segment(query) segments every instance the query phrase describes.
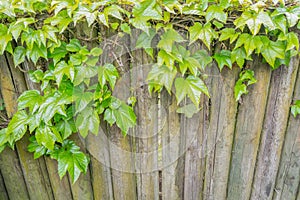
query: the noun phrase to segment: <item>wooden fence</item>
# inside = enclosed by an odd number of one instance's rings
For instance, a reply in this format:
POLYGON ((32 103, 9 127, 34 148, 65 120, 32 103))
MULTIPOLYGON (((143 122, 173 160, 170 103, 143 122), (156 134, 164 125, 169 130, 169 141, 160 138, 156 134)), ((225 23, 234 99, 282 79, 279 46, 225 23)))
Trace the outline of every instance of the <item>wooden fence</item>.
MULTIPOLYGON (((7 148, 0 155, 0 199, 23 200, 29 199, 38 200, 59 199, 63 200, 76 199, 88 200, 92 199, 115 200, 153 199, 174 200, 178 199, 193 200, 203 199, 208 200, 247 200, 263 200, 267 199, 282 200, 300 199, 300 116, 294 118, 290 112, 290 106, 296 99, 300 99, 300 81, 299 58, 293 58, 288 67, 284 66, 273 71, 258 59, 247 63, 247 67, 254 70, 258 82, 249 87, 249 94, 242 97, 240 102, 235 102, 233 89, 240 70, 237 66, 231 70, 224 68, 221 73, 214 64, 205 70, 208 77, 206 81, 212 98, 202 96, 200 110, 190 118, 176 112, 177 108, 175 96, 167 94, 164 90, 160 95, 149 95, 145 80, 151 59, 141 50, 135 50, 129 55, 122 57, 122 76, 117 85, 115 96, 125 99, 130 95, 135 95, 137 99, 136 109, 138 125, 124 138, 117 127, 109 127, 103 124, 98 136, 90 136, 84 140, 78 136, 72 137, 90 157, 91 161, 87 174, 81 176, 74 185, 67 176, 60 180, 57 171, 57 163, 46 156, 34 161, 32 154, 27 151, 28 135, 18 142, 14 151, 7 148)), ((22 91, 37 87, 19 69, 15 68, 9 55, 0 56, 0 80, 1 96, 4 100, 8 118, 16 111, 16 100, 22 91)), ((25 63, 23 68, 31 69, 31 63, 25 63)))

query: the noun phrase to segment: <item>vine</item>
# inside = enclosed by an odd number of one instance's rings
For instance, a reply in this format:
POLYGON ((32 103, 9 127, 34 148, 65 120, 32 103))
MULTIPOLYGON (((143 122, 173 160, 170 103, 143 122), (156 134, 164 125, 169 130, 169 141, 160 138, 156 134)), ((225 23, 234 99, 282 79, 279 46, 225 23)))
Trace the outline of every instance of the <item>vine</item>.
MULTIPOLYGON (((124 34, 131 35, 133 28, 142 30, 136 41, 136 48, 143 48, 155 61, 148 75, 149 92, 159 92, 165 88, 170 94, 174 86, 178 105, 187 96, 192 102, 188 109, 192 112, 199 110, 200 96, 204 94, 209 97, 209 92, 204 81, 206 67, 215 62, 221 72, 224 67, 231 68, 235 65, 240 67, 242 71, 234 89, 237 102, 242 95, 248 93, 247 87, 256 82, 253 70, 245 69, 245 60, 251 60, 254 54, 261 55, 262 59, 273 69, 289 63, 291 58, 299 54, 299 42, 298 37, 300 10, 299 1, 269 0, 262 1, 240 0, 173 0, 169 1, 161 0, 110 0, 106 1, 78 0, 23 0, 19 1, 1 0, 0 5, 0 54, 11 54, 14 64, 22 70, 23 63, 30 61, 36 66, 36 70, 27 72, 31 80, 40 85, 40 90, 27 90, 18 98, 18 109, 6 127, 0 130, 0 152, 7 146, 11 147, 28 132, 32 135, 28 149, 37 159, 45 154, 58 161, 58 171, 61 178, 68 171, 73 182, 77 180, 81 172, 86 172, 89 159, 69 137, 78 132, 85 138, 89 132, 97 135, 101 118, 111 125, 116 124, 125 135, 136 123, 136 117, 133 110, 134 103, 129 105, 112 95, 119 73, 116 64, 100 60, 105 50, 97 47, 89 49, 79 41, 89 41, 100 42, 106 37, 100 33, 95 37, 83 38, 75 35, 77 24, 86 23, 93 30, 103 26, 109 30, 124 34), (199 41, 204 45, 201 50, 193 52, 185 48, 199 41), (214 50, 215 46, 221 47, 219 52, 214 50), (91 79, 97 74, 96 82, 91 79), (155 44, 155 35, 159 38, 155 44)), ((291 107, 294 117, 299 113, 299 100, 291 107)), ((178 113, 185 113, 184 109, 178 108, 178 113)), ((5 108, 0 102, 0 111, 5 108)), ((134 102, 134 97, 128 100, 134 102)))

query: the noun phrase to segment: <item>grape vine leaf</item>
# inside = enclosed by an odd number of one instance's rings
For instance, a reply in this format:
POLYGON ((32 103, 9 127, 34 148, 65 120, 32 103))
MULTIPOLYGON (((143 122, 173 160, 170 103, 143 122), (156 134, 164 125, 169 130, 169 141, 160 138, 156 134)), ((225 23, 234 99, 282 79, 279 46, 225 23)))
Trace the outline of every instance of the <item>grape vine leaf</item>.
POLYGON ((185 79, 180 77, 175 79, 175 86, 176 92, 177 104, 178 104, 185 98, 186 94, 191 100, 197 108, 200 102, 200 97, 202 93, 203 93, 209 97, 209 93, 207 88, 204 82, 198 77, 192 76, 194 75, 190 75, 185 79))
POLYGON ((77 115, 76 119, 75 124, 80 133, 80 134, 82 137, 86 137, 87 136, 89 131, 94 134, 97 135, 98 133, 100 122, 100 120, 97 112, 90 107, 87 107, 81 112, 77 115))
POLYGON ((244 33, 240 35, 237 41, 234 49, 236 49, 242 46, 243 45, 245 49, 247 57, 251 55, 255 49, 256 50, 258 54, 259 53, 263 45, 262 37, 260 36, 255 36, 245 33, 244 33))
POLYGON ((61 179, 67 172, 67 170, 71 178, 72 182, 74 184, 79 177, 81 172, 86 173, 89 162, 89 159, 84 153, 80 151, 80 149, 74 142, 69 140, 65 140, 60 148, 57 148, 50 154, 52 158, 53 158, 57 159, 58 163, 58 173, 61 179))
POLYGON ((43 101, 43 97, 41 96, 39 91, 35 90, 29 90, 24 92, 19 96, 18 101, 18 109, 21 110, 25 108, 29 108, 30 113, 34 113, 39 107, 40 105, 43 101))
POLYGON ((202 42, 206 45, 208 49, 210 49, 210 45, 213 39, 218 37, 218 35, 211 26, 211 23, 207 23, 202 26, 199 22, 196 22, 193 26, 189 28, 190 38, 190 45, 198 39, 202 40, 202 42))
POLYGON ((12 145, 13 145, 14 142, 17 141, 22 138, 25 133, 26 133, 28 121, 28 116, 25 110, 19 110, 21 111, 17 111, 13 116, 7 128, 6 135, 8 139, 9 144, 12 145))
POLYGON ((35 137, 36 136, 31 136, 29 139, 30 143, 27 148, 28 151, 32 153, 33 151, 34 153, 34 159, 36 159, 46 154, 47 150, 48 149, 44 146, 39 144, 38 143, 35 137))
POLYGON ((214 5, 209 6, 206 11, 206 15, 205 17, 207 22, 212 21, 210 20, 216 19, 225 24, 227 19, 227 13, 223 11, 224 9, 223 7, 219 6, 214 4, 214 5))
POLYGON ((26 50, 23 46, 19 46, 14 49, 13 57, 14 65, 17 66, 21 63, 25 61, 26 51, 26 50))
POLYGON ((174 42, 178 42, 179 43, 184 41, 184 40, 180 34, 176 31, 173 29, 168 29, 161 37, 161 39, 157 45, 158 48, 163 49, 167 52, 171 52, 174 42))
POLYGON ((107 81, 113 90, 117 79, 119 76, 118 72, 114 65, 112 64, 105 64, 104 66, 100 66, 98 69, 98 80, 100 84, 103 88, 107 81))
POLYGON ((242 95, 248 93, 247 86, 248 86, 252 84, 256 83, 257 80, 255 79, 254 75, 254 71, 252 70, 245 70, 240 73, 239 78, 235 85, 234 90, 235 100, 238 101, 239 101, 242 95))
POLYGON ((262 37, 263 44, 262 48, 261 53, 264 58, 271 67, 274 68, 274 66, 276 58, 283 59, 285 58, 285 50, 286 48, 284 42, 280 41, 273 42, 266 37, 262 37))
POLYGON ((219 68, 221 72, 224 66, 228 66, 231 69, 232 68, 231 53, 229 50, 222 50, 222 51, 218 53, 214 53, 216 54, 212 57, 216 60, 217 64, 218 62, 218 66, 219 68))
POLYGON ((296 100, 295 102, 291 107, 291 112, 296 119, 296 117, 299 113, 300 115, 300 100, 296 100))

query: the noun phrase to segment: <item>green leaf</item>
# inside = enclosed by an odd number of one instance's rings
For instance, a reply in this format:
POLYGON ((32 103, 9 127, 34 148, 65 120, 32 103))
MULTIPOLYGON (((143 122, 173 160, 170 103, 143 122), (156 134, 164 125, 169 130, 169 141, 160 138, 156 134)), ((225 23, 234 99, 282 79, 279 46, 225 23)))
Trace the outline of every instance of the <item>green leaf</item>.
POLYGON ((232 66, 231 57, 231 52, 227 50, 223 50, 219 53, 217 53, 212 57, 217 61, 218 65, 219 68, 221 72, 221 70, 222 70, 224 66, 228 66, 231 70, 232 66))
POLYGON ((197 108, 200 102, 200 98, 202 93, 203 93, 209 97, 209 93, 207 88, 204 82, 198 77, 196 77, 191 75, 186 78, 187 79, 181 78, 176 78, 175 83, 176 95, 177 101, 177 105, 184 99, 186 95, 188 96, 197 108))
POLYGON ((126 135, 129 129, 130 128, 136 125, 136 117, 134 112, 132 108, 114 97, 112 99, 112 102, 117 102, 118 106, 110 106, 110 109, 106 109, 110 111, 105 111, 105 120, 109 122, 111 125, 115 121, 117 125, 122 131, 123 134, 126 135))
POLYGON ((288 32, 287 31, 287 22, 286 17, 282 14, 283 15, 279 15, 272 17, 272 20, 276 28, 277 28, 283 32, 284 33, 288 32))
POLYGON ((214 19, 216 19, 225 24, 227 20, 227 13, 224 12, 222 7, 214 4, 210 6, 209 6, 207 10, 206 11, 206 21, 208 22, 214 19))
POLYGON ((257 52, 258 53, 259 53, 263 45, 263 41, 260 39, 263 37, 259 36, 253 36, 249 34, 245 33, 244 33, 240 35, 237 41, 234 49, 236 49, 244 45, 244 46, 246 53, 247 57, 251 55, 256 48, 257 52))
POLYGON ((300 100, 296 100, 295 102, 291 107, 291 112, 295 118, 296 118, 299 113, 300 115, 300 100))
POLYGON ((65 105, 70 104, 71 102, 71 97, 66 94, 62 94, 58 92, 56 92, 46 97, 45 96, 45 100, 41 105, 39 109, 39 113, 41 113, 41 119, 44 120, 45 123, 48 123, 53 117, 56 113, 66 116, 65 109, 65 105))
POLYGON ((238 49, 234 49, 231 53, 231 61, 232 63, 236 62, 241 69, 244 66, 245 60, 252 60, 251 58, 247 57, 246 53, 244 49, 245 48, 236 48, 238 49))
POLYGON ((42 70, 39 69, 34 71, 29 71, 28 75, 29 75, 30 80, 35 83, 38 83, 43 80, 44 74, 42 70))
POLYGON ((16 141, 20 140, 26 132, 27 128, 28 120, 28 116, 26 112, 27 111, 21 110, 19 111, 17 111, 13 116, 13 117, 9 123, 7 129, 6 134, 8 138, 8 141, 11 145, 16 141))
POLYGON ((177 109, 176 111, 177 113, 181 113, 185 115, 186 117, 191 118, 192 118, 192 116, 198 112, 199 112, 200 109, 196 106, 193 104, 187 104, 189 105, 184 105, 184 106, 177 109))
POLYGON ((92 49, 90 53, 92 56, 100 56, 103 52, 104 51, 100 48, 96 47, 92 49))
POLYGON ((245 70, 240 73, 239 78, 235 85, 234 92, 236 102, 237 100, 238 102, 243 94, 248 94, 247 86, 248 86, 257 82, 257 81, 254 76, 254 71, 252 70, 245 70))
POLYGON ((53 73, 56 79, 58 86, 60 86, 62 80, 64 75, 65 75, 72 81, 74 80, 75 72, 74 66, 70 64, 68 64, 64 61, 60 61, 56 66, 53 73))
POLYGON ((291 32, 286 34, 287 40, 287 44, 286 51, 293 49, 295 47, 298 52, 299 48, 299 42, 297 34, 295 32, 291 32))
POLYGON ((211 23, 207 23, 203 26, 198 22, 196 22, 193 26, 189 28, 190 38, 190 45, 198 39, 202 40, 202 42, 206 45, 209 50, 210 48, 210 46, 213 39, 218 37, 218 35, 211 26, 211 23))
POLYGON ((148 49, 152 48, 152 47, 151 43, 156 33, 154 29, 150 29, 148 34, 144 32, 143 32, 139 35, 137 40, 136 43, 136 48, 141 48, 148 49))
POLYGON ((171 90, 173 83, 175 77, 177 73, 177 70, 174 68, 173 67, 171 68, 164 65, 160 66, 156 64, 155 63, 152 67, 151 71, 148 74, 147 81, 148 79, 149 84, 149 88, 150 94, 154 88, 154 91, 160 91, 162 88, 163 85, 171 95, 171 90))
MULTIPOLYGON (((5 129, 1 129, 0 132, 0 147, 4 145, 5 145, 5 142, 6 144, 8 139, 6 134, 7 128, 3 128, 5 129)), ((1 149, 0 151, 1 153, 1 149)))
POLYGON ((91 78, 97 75, 99 67, 95 67, 91 66, 92 67, 86 66, 77 66, 79 67, 75 67, 75 75, 74 82, 73 82, 75 86, 79 85, 80 83, 85 82, 87 84, 89 83, 90 79, 91 78))
POLYGON ((109 83, 112 89, 114 89, 115 84, 117 79, 119 76, 118 72, 114 65, 112 64, 105 64, 104 66, 100 66, 98 69, 98 80, 101 86, 103 87, 106 83, 107 82, 109 83))
POLYGON ((79 91, 75 89, 73 95, 73 96, 75 100, 75 114, 76 114, 84 110, 88 105, 88 104, 92 102, 94 96, 93 93, 89 92, 76 92, 79 91))
POLYGON ((60 120, 58 124, 56 126, 57 130, 62 134, 62 139, 64 140, 68 138, 73 132, 76 132, 76 127, 74 122, 72 118, 71 120, 60 120))
POLYGON ((5 50, 8 43, 12 40, 12 36, 11 35, 8 31, 8 29, 6 25, 2 24, 0 24, 0 55, 2 55, 4 51, 5 50))
POLYGON ((56 34, 58 31, 58 29, 52 26, 46 25, 45 24, 42 28, 42 30, 46 38, 51 40, 56 43, 58 43, 57 37, 56 34))
POLYGON ((54 65, 56 65, 56 63, 58 63, 62 58, 66 58, 64 57, 66 56, 68 52, 66 48, 66 43, 62 42, 60 46, 55 48, 54 48, 53 52, 50 53, 49 58, 53 58, 54 65))
POLYGON ((17 66, 21 63, 25 61, 26 51, 26 50, 23 46, 19 46, 14 49, 13 57, 14 65, 17 66))
POLYGON ((162 11, 160 7, 156 2, 155 0, 145 0, 147 1, 143 1, 135 5, 135 6, 133 9, 132 14, 137 18, 144 18, 145 22, 146 21, 150 19, 157 20, 162 20, 162 11))
POLYGON ((63 33, 70 23, 73 21, 69 16, 66 10, 63 10, 56 15, 52 17, 48 18, 43 22, 46 24, 51 24, 51 26, 57 26, 58 29, 60 34, 63 33))
POLYGON ((120 27, 123 32, 128 34, 131 35, 131 30, 130 26, 126 23, 122 23, 120 27))
POLYGON ((109 15, 114 17, 120 20, 123 20, 123 18, 120 12, 120 11, 123 12, 123 9, 117 5, 112 5, 110 6, 109 6, 104 9, 104 13, 107 19, 108 19, 108 17, 109 15))
POLYGON ((56 141, 58 140, 56 136, 52 131, 49 126, 41 126, 43 127, 38 127, 35 132, 35 134, 36 140, 39 145, 43 145, 45 147, 50 150, 53 150, 55 142, 56 141))
POLYGON ((265 37, 261 40, 263 41, 263 46, 261 52, 261 53, 267 62, 271 67, 275 67, 274 66, 276 58, 283 59, 285 58, 285 47, 284 42, 280 41, 278 41, 274 42, 265 37))
POLYGON ((204 71, 207 65, 211 63, 212 62, 212 58, 208 53, 206 50, 199 50, 192 56, 196 59, 197 59, 200 65, 202 70, 204 71))
POLYGON ((29 108, 29 111, 32 113, 34 113, 38 108, 42 102, 43 101, 43 97, 40 95, 39 91, 35 90, 29 90, 24 92, 19 96, 18 101, 18 109, 21 110, 25 108, 29 108))
POLYGON ((31 59, 32 60, 34 64, 36 64, 39 58, 42 57, 46 59, 47 59, 47 48, 43 45, 39 46, 35 43, 34 42, 33 47, 31 50, 29 48, 26 53, 27 57, 31 59))
POLYGON ((89 161, 88 157, 83 153, 81 152, 79 147, 72 141, 66 139, 63 143, 61 148, 57 149, 53 152, 51 156, 53 157, 57 157, 58 165, 58 173, 61 179, 64 176, 68 170, 70 177, 72 181, 74 184, 79 177, 81 172, 86 173, 88 167, 89 161))
POLYGON ((234 42, 238 37, 240 34, 240 32, 236 32, 236 30, 232 28, 226 28, 220 31, 221 33, 219 40, 219 41, 223 41, 229 39, 230 39, 230 44, 234 42))
POLYGON ((71 39, 69 43, 69 44, 66 45, 66 50, 72 52, 76 52, 80 51, 82 47, 79 41, 80 40, 75 39, 71 39))
POLYGON ((260 30, 262 24, 270 30, 274 30, 275 29, 275 25, 273 24, 272 20, 268 14, 269 13, 264 12, 263 9, 259 12, 251 11, 247 11, 243 12, 243 14, 234 21, 234 25, 242 30, 243 30, 243 27, 247 24, 248 27, 253 35, 257 35, 260 30))
POLYGON ((76 118, 75 124, 81 136, 85 138, 88 134, 89 131, 96 135, 98 134, 99 127, 100 123, 100 120, 97 112, 90 107, 88 107, 80 113, 78 115, 76 118))
POLYGON ((47 150, 48 149, 44 146, 39 144, 38 143, 35 137, 36 136, 31 136, 29 139, 30 143, 27 148, 29 152, 34 152, 34 159, 36 159, 46 154, 47 150))
POLYGON ((17 23, 17 21, 16 21, 12 23, 11 23, 8 30, 12 35, 15 41, 18 41, 18 39, 22 31, 26 31, 25 25, 22 23, 17 23))
POLYGON ((90 26, 94 23, 96 19, 97 13, 92 11, 90 8, 90 7, 80 4, 79 3, 78 9, 73 16, 73 20, 76 26, 77 21, 84 17, 85 17, 88 24, 88 26, 90 26))
POLYGON ((73 54, 70 56, 70 62, 75 66, 81 65, 83 62, 87 61, 88 57, 87 56, 82 54, 78 52, 79 53, 73 54))
POLYGON ((157 45, 158 48, 163 49, 167 52, 171 52, 174 42, 178 42, 179 43, 184 41, 184 40, 180 34, 176 31, 173 29, 168 29, 161 37, 161 39, 157 45))

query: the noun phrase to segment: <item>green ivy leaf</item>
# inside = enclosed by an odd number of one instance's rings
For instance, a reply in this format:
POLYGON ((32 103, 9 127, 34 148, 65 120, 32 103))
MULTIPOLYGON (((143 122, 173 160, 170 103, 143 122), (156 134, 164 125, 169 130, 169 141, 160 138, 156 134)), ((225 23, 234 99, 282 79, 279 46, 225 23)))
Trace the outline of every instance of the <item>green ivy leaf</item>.
POLYGON ((274 42, 265 37, 262 38, 263 43, 263 47, 262 48, 261 53, 269 65, 273 68, 275 63, 276 58, 283 59, 285 58, 285 50, 286 48, 284 42, 278 41, 274 42))
POLYGON ((96 57, 101 55, 103 52, 104 51, 100 48, 96 47, 92 49, 90 53, 91 55, 96 57))
POLYGON ((243 27, 247 24, 248 27, 253 35, 257 35, 260 30, 262 24, 270 30, 274 30, 275 29, 275 25, 273 24, 272 20, 268 14, 262 10, 259 12, 251 11, 247 11, 243 12, 243 14, 234 21, 234 25, 242 30, 243 30, 243 27))
POLYGON ((53 150, 55 142, 56 141, 58 140, 57 136, 53 133, 49 126, 41 126, 36 128, 35 134, 36 140, 39 145, 43 145, 45 147, 50 150, 53 150))
POLYGON ((220 69, 220 71, 222 70, 224 66, 228 66, 231 70, 232 66, 231 55, 231 52, 227 50, 222 50, 221 52, 217 53, 212 57, 217 61, 219 69, 220 69))
POLYGON ((46 154, 47 152, 47 148, 45 146, 38 144, 37 140, 36 140, 35 136, 31 136, 29 139, 30 143, 27 148, 28 151, 32 153, 33 151, 34 153, 34 159, 36 159, 46 154))
POLYGON ((74 66, 70 64, 68 64, 64 61, 60 61, 56 66, 53 73, 56 79, 58 86, 60 86, 62 80, 64 75, 65 75, 72 81, 74 80, 75 72, 74 66))
POLYGON ((43 101, 43 97, 40 95, 39 91, 35 90, 29 90, 24 92, 19 96, 18 101, 18 109, 21 110, 25 108, 29 108, 30 113, 34 113, 38 108, 42 102, 43 101))
POLYGON ((11 34, 9 34, 7 26, 3 24, 0 24, 0 55, 2 55, 5 50, 7 45, 12 39, 12 38, 11 34))
POLYGON ((81 152, 79 147, 72 141, 68 140, 66 140, 62 143, 62 147, 59 148, 52 152, 51 156, 55 158, 57 158, 58 164, 58 173, 61 179, 64 176, 68 170, 70 177, 72 181, 74 184, 79 177, 81 172, 86 173, 88 167, 89 161, 88 157, 83 153, 81 152))
POLYGON ((108 82, 110 85, 113 90, 117 79, 119 76, 118 72, 114 65, 112 64, 105 64, 104 66, 100 66, 98 69, 98 80, 102 87, 108 82))
POLYGON ((79 41, 80 40, 75 39, 71 39, 69 43, 69 44, 66 45, 66 50, 72 52, 76 52, 80 51, 82 47, 79 41))
POLYGON ((71 120, 60 120, 56 125, 57 130, 62 134, 62 139, 64 140, 68 138, 73 132, 76 132, 76 128, 75 123, 73 120, 74 119, 69 119, 71 120))
POLYGON ((29 48, 26 53, 27 57, 31 59, 32 60, 34 64, 36 64, 39 58, 42 57, 46 59, 47 59, 47 48, 43 45, 39 46, 35 43, 34 42, 33 47, 31 50, 29 48))
POLYGON ((238 37, 240 34, 240 32, 236 32, 236 30, 232 28, 226 28, 220 31, 221 33, 219 40, 219 41, 223 41, 229 39, 230 39, 230 44, 234 42, 238 37))
POLYGON ((88 85, 91 78, 97 75, 99 67, 95 67, 91 66, 92 67, 84 66, 77 66, 79 67, 75 67, 75 75, 74 82, 73 82, 75 86, 76 86, 84 82, 88 85))
POLYGON ((196 77, 191 75, 186 78, 187 79, 181 78, 176 78, 175 83, 176 94, 177 102, 178 105, 185 97, 187 95, 191 100, 197 108, 200 102, 200 97, 202 93, 206 94, 209 98, 209 93, 207 88, 204 82, 198 77, 196 77))
POLYGON ((163 49, 167 52, 171 52, 174 42, 178 42, 179 43, 184 41, 184 40, 180 34, 173 29, 168 29, 161 37, 161 39, 157 45, 158 48, 163 49))
POLYGON ((297 52, 299 49, 299 40, 297 34, 295 32, 291 32, 286 34, 287 40, 287 44, 286 51, 290 50, 294 48, 296 48, 297 52))
POLYGON ((203 26, 198 22, 196 22, 193 26, 189 28, 190 38, 190 45, 198 39, 202 40, 202 42, 206 45, 209 50, 210 48, 210 46, 213 39, 218 37, 218 35, 211 26, 211 23, 207 22, 209 23, 204 24, 204 26, 203 26))
POLYGON ((147 81, 148 79, 149 85, 149 92, 151 93, 153 90, 154 88, 154 91, 160 91, 162 88, 163 85, 167 90, 169 94, 171 94, 171 90, 173 83, 175 77, 177 73, 177 71, 173 66, 172 68, 168 67, 165 65, 159 66, 158 64, 154 64, 152 67, 151 71, 148 74, 147 81))
POLYGON ((76 118, 75 124, 81 136, 85 138, 88 134, 89 131, 94 134, 97 135, 98 133, 100 122, 100 120, 97 112, 90 107, 85 108, 81 113, 80 112, 76 118))
POLYGON ((226 14, 223 10, 225 9, 220 6, 214 4, 210 6, 209 6, 207 10, 206 11, 206 15, 205 17, 207 22, 212 21, 210 20, 216 19, 225 24, 227 20, 227 12, 226 14))
POLYGON ((26 49, 24 47, 20 46, 16 47, 14 50, 13 57, 14 65, 17 66, 21 63, 25 61, 26 51, 26 49))
POLYGON ((236 48, 238 49, 234 49, 231 53, 231 61, 232 63, 236 62, 241 69, 244 66, 245 60, 252 60, 251 58, 247 57, 246 53, 244 49, 245 48, 236 48))
POLYGON ((244 45, 244 49, 245 47, 247 57, 251 55, 255 49, 259 52, 261 49, 263 45, 263 43, 261 39, 263 37, 259 36, 253 36, 249 34, 245 33, 244 33, 240 35, 237 41, 234 49, 236 49, 244 45))
POLYGON ((192 56, 198 61, 200 65, 202 70, 204 71, 206 67, 206 66, 212 62, 212 58, 208 53, 206 50, 199 50, 192 56))
POLYGON ((94 96, 93 93, 89 92, 85 92, 81 91, 75 89, 73 95, 75 102, 75 114, 76 114, 82 111, 87 108, 88 104, 92 102, 94 96))
POLYGON ((90 8, 90 7, 80 4, 79 4, 77 12, 76 10, 73 16, 73 20, 76 26, 77 21, 85 17, 89 27, 90 26, 95 22, 97 16, 97 12, 93 12, 90 8))
POLYGON ((62 58, 66 58, 64 57, 66 56, 68 52, 66 48, 66 43, 64 42, 62 42, 60 46, 55 48, 54 47, 53 53, 52 51, 49 55, 49 58, 53 58, 54 65, 56 65, 56 63, 58 63, 62 58))
POLYGON ((58 30, 60 34, 64 32, 65 30, 73 20, 70 18, 66 10, 63 10, 56 15, 52 17, 48 18, 44 21, 44 24, 51 24, 51 26, 57 26, 58 30))
POLYGON ((291 112, 295 118, 296 118, 299 113, 300 115, 300 100, 296 100, 295 102, 291 107, 291 112))
POLYGON ((255 79, 254 75, 254 71, 252 70, 244 70, 246 71, 242 71, 239 76, 239 80, 236 82, 234 90, 235 100, 238 102, 243 94, 248 94, 247 86, 248 86, 252 84, 256 83, 257 80, 255 79))
POLYGON ((43 33, 47 39, 51 40, 56 43, 58 43, 58 40, 56 34, 58 31, 58 29, 52 26, 46 25, 45 24, 42 28, 43 33))
POLYGON ((28 120, 28 116, 25 110, 19 110, 21 111, 17 111, 13 116, 7 128, 6 134, 8 138, 8 141, 10 145, 13 145, 14 142, 20 140, 26 132, 27 128, 28 120))

